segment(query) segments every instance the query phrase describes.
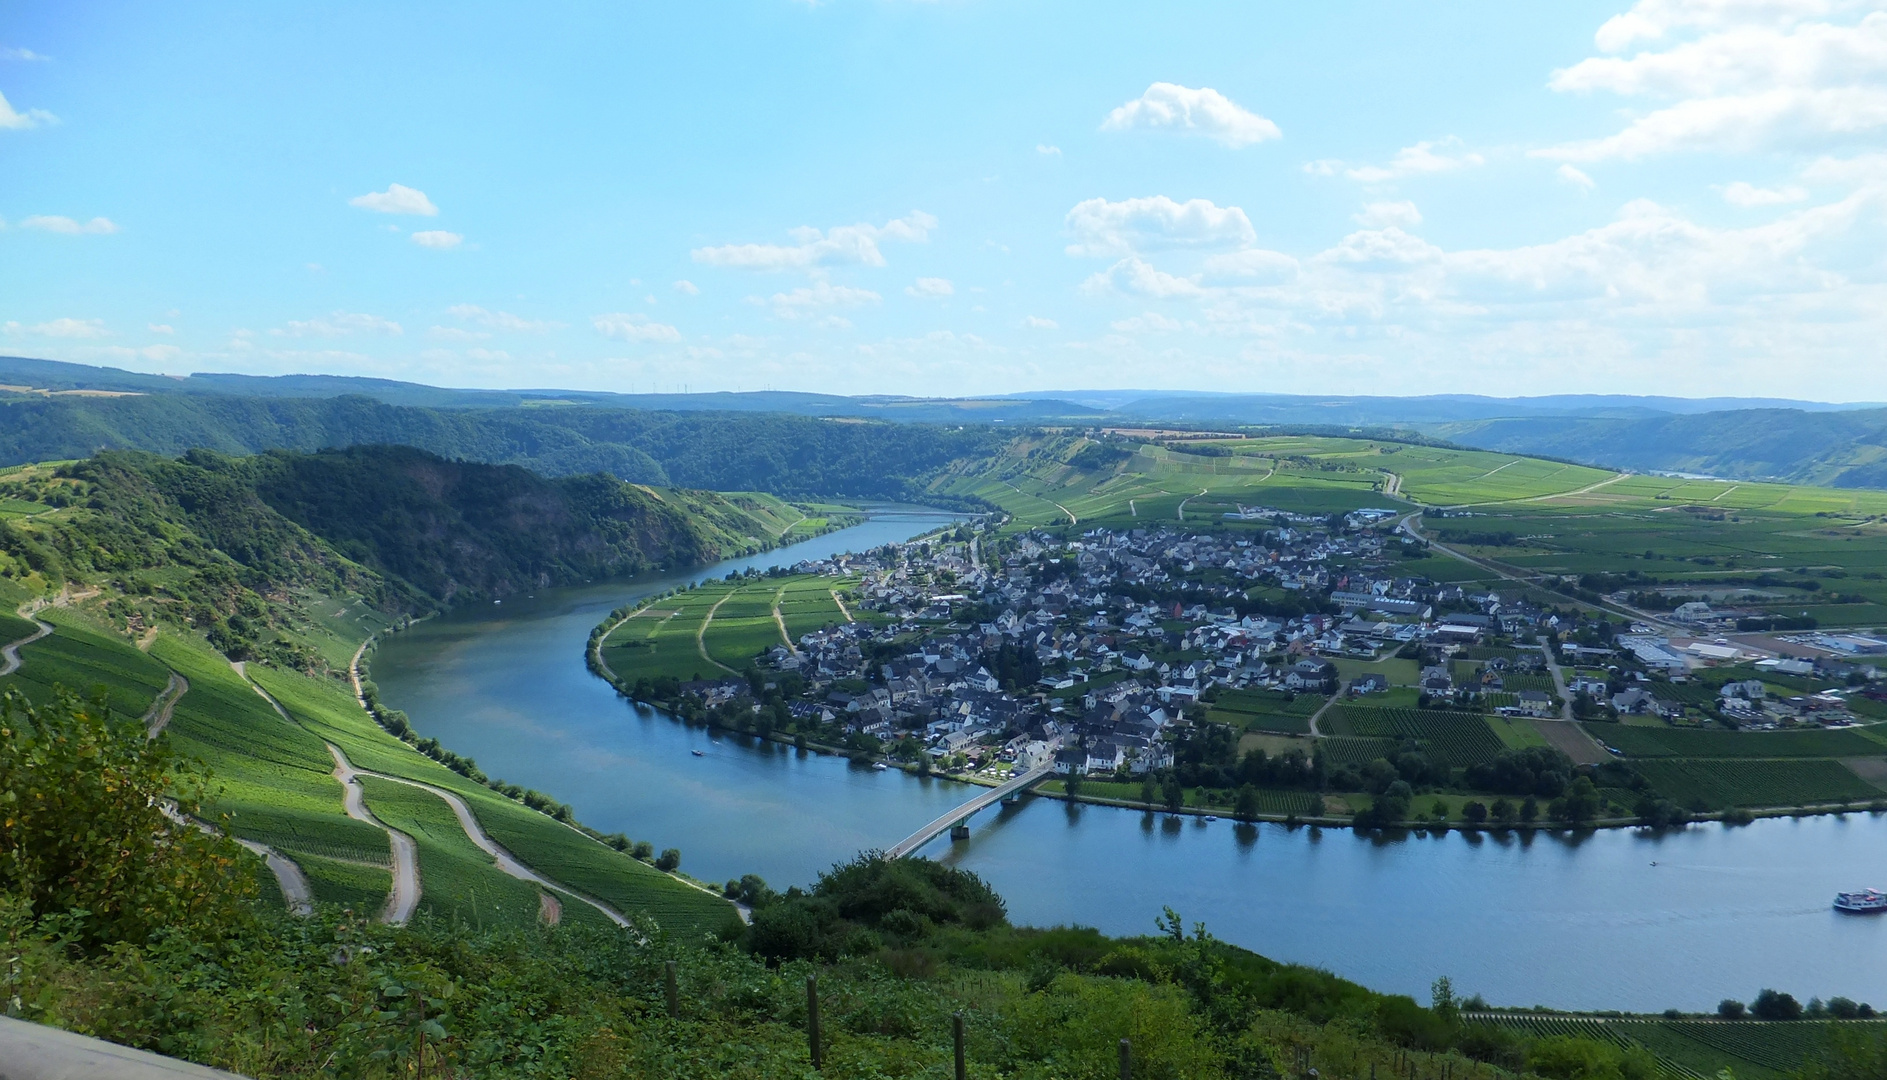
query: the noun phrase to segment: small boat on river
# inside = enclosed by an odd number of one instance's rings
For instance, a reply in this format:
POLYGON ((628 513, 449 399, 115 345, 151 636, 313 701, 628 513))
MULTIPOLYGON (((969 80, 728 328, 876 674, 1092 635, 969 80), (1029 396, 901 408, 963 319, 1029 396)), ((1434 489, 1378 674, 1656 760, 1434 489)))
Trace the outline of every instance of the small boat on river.
POLYGON ((704 751, 699 749, 693 749, 690 751, 693 756, 700 757, 705 756, 704 751))
POLYGON ((879 761, 881 762, 874 762, 872 768, 877 771, 884 771, 888 769, 888 767, 885 762, 879 761))
POLYGON ((1839 892, 1834 901, 1833 907, 1839 911, 1858 914, 1873 914, 1887 912, 1887 894, 1879 890, 1871 888, 1856 892, 1839 892))

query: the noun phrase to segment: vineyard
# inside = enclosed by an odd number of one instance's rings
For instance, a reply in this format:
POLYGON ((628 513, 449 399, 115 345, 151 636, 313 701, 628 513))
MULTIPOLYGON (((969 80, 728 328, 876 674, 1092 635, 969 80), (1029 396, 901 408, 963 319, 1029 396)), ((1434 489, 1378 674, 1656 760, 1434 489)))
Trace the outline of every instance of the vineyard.
MULTIPOLYGON (((1781 1080, 1796 1073, 1824 1044, 1832 1024, 1801 1021, 1788 1022, 1640 1019, 1617 1019, 1543 1014, 1482 1014, 1477 1020, 1535 1037, 1569 1036, 1609 1041, 1622 1046, 1638 1045, 1652 1053, 1671 1076, 1709 1078, 1728 1067, 1739 1080, 1781 1080)), ((1879 1032, 1884 1028, 1881 1021, 1848 1022, 1879 1032)))
POLYGON ((1607 724, 1587 724, 1587 730, 1599 740, 1632 758, 1678 757, 1683 758, 1831 758, 1879 756, 1887 752, 1887 741, 1878 741, 1857 729, 1757 732, 1671 728, 1649 728, 1607 724))
POLYGON ((1503 742, 1480 716, 1471 714, 1348 706, 1333 707, 1333 729, 1352 735, 1385 739, 1415 739, 1431 757, 1455 767, 1464 767, 1493 760, 1505 749, 1503 742))
POLYGON ((1697 761, 1654 759, 1635 763, 1639 772, 1662 794, 1681 805, 1693 808, 1707 808, 1795 806, 1870 801, 1882 797, 1884 792, 1865 781, 1837 760, 1729 760, 1697 761))
POLYGON ((1392 756, 1396 753, 1397 744, 1394 740, 1382 738, 1352 737, 1336 736, 1322 739, 1316 744, 1324 753, 1327 762, 1332 766, 1343 765, 1364 766, 1377 759, 1392 756))
POLYGON ((1229 690, 1225 692, 1210 706, 1209 719, 1227 724, 1242 731, 1250 730, 1292 734, 1309 734, 1309 717, 1323 706, 1324 699, 1316 695, 1295 695, 1266 691, 1229 690))

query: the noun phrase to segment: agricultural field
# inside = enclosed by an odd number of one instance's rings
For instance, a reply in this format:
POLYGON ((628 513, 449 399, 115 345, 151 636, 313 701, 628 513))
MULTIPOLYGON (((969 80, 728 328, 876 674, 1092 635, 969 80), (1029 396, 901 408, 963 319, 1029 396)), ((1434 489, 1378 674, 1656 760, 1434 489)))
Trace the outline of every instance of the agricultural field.
MULTIPOLYGON (((1709 1020, 1610 1018, 1569 1015, 1516 1013, 1512 1014, 1482 1014, 1477 1021, 1540 1037, 1571 1036, 1608 1041, 1623 1046, 1637 1045, 1653 1053, 1670 1076, 1711 1078, 1728 1069, 1741 1080, 1784 1080, 1795 1075, 1828 1038, 1832 1024, 1803 1021, 1768 1022, 1753 1020, 1722 1022, 1709 1020)), ((1880 1021, 1844 1022, 1872 1031, 1879 1031, 1880 1021)))
POLYGON ((1365 766, 1376 759, 1393 756, 1399 744, 1395 739, 1373 737, 1334 736, 1318 740, 1316 746, 1323 750, 1327 761, 1333 765, 1365 766))
POLYGON ((54 633, 19 649, 23 664, 17 672, 0 680, 0 688, 15 687, 32 702, 49 701, 58 686, 87 697, 102 692, 111 710, 126 717, 141 717, 169 683, 170 674, 163 664, 145 655, 121 637, 113 635, 74 610, 48 607, 38 616, 56 627, 54 633))
POLYGON ((717 677, 750 669, 758 653, 796 640, 805 633, 848 620, 834 594, 853 584, 850 579, 805 575, 706 582, 696 588, 656 600, 624 621, 602 642, 602 659, 618 676, 630 680, 668 676, 683 680, 717 677))
POLYGON ((1223 693, 1210 707, 1208 715, 1211 720, 1230 725, 1241 732, 1260 731, 1288 734, 1308 734, 1309 719, 1324 703, 1322 696, 1307 694, 1291 695, 1269 691, 1230 690, 1223 693))
POLYGON ((1432 757, 1455 767, 1464 767, 1492 760, 1507 746, 1483 718, 1475 714, 1399 709, 1381 709, 1350 705, 1337 705, 1326 714, 1326 722, 1332 733, 1388 740, 1415 739, 1432 757))
POLYGON ((1716 759, 1745 758, 1839 758, 1887 755, 1887 740, 1871 735, 1871 729, 1742 732, 1664 727, 1652 728, 1588 722, 1585 727, 1595 738, 1633 759, 1668 757, 1716 759))
POLYGON ((368 806, 381 821, 413 838, 417 847, 421 892, 418 910, 440 918, 477 927, 529 927, 539 922, 540 890, 535 884, 509 876, 497 868, 493 858, 472 843, 445 802, 432 793, 394 781, 364 776, 361 781, 368 806))
POLYGON ((1887 792, 1866 781, 1838 760, 1816 759, 1751 760, 1747 759, 1715 760, 1651 759, 1634 763, 1637 769, 1663 796, 1691 809, 1718 810, 1734 807, 1784 807, 1860 803, 1887 797, 1887 792))

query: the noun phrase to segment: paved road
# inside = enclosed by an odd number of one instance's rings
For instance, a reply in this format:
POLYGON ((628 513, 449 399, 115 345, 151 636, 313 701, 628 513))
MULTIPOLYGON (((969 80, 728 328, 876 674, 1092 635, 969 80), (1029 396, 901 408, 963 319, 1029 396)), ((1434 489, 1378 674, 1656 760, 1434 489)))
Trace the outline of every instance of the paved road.
POLYGON ((148 738, 155 738, 170 722, 175 705, 189 689, 189 681, 176 672, 171 672, 169 683, 164 691, 160 693, 142 719, 146 726, 148 738))
POLYGON ((0 665, 0 676, 10 675, 19 669, 22 663, 19 651, 21 647, 39 640, 51 634, 55 629, 52 625, 41 620, 34 619, 39 629, 33 634, 0 648, 0 657, 4 658, 0 665))
POLYGON ((361 773, 353 767, 341 750, 332 744, 325 744, 335 763, 334 776, 344 787, 344 810, 349 817, 387 832, 393 864, 393 879, 382 921, 398 925, 410 921, 421 894, 421 889, 416 861, 416 846, 411 837, 380 822, 365 806, 363 790, 358 780, 361 773))
POLYGON ((264 858, 266 864, 276 879, 291 913, 300 916, 307 916, 313 913, 311 887, 298 865, 270 847, 254 841, 238 838, 237 844, 264 858))

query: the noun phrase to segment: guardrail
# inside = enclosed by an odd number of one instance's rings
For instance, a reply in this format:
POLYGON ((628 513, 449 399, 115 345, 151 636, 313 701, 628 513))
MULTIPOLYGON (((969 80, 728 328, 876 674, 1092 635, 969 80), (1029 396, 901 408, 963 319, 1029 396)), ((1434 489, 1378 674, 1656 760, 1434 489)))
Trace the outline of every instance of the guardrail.
POLYGON ((17 1019, 0 1017, 0 1080, 243 1080, 234 1074, 17 1019))

